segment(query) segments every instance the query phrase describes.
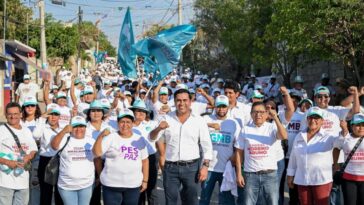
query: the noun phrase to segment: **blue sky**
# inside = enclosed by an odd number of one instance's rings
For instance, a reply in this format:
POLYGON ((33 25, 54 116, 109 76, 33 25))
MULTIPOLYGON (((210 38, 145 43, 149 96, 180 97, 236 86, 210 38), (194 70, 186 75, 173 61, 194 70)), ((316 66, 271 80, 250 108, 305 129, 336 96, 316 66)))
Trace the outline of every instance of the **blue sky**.
MULTIPOLYGON (((113 46, 117 47, 121 26, 127 7, 131 7, 131 14, 134 27, 134 34, 137 39, 141 33, 151 25, 156 23, 163 24, 168 23, 177 24, 178 20, 177 7, 178 0, 64 0, 66 5, 64 6, 52 4, 50 0, 45 0, 45 11, 52 14, 57 19, 64 21, 72 21, 73 23, 77 23, 78 19, 77 20, 78 7, 81 6, 83 13, 83 20, 94 22, 98 19, 107 14, 106 18, 102 20, 99 26, 103 32, 107 35, 113 46)), ((190 22, 194 15, 193 6, 194 0, 182 0, 183 12, 183 23, 185 24, 190 22)), ((34 3, 38 0, 22 0, 26 6, 31 7, 33 10, 35 19, 39 17, 39 7, 34 7, 34 3)))

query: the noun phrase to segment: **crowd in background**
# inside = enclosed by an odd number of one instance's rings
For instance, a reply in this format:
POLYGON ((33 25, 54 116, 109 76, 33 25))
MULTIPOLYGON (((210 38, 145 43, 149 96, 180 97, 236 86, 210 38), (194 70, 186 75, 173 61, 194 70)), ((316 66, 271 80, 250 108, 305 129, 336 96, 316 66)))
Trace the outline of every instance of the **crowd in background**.
POLYGON ((243 82, 226 79, 217 72, 209 76, 189 69, 173 70, 163 81, 150 74, 139 73, 139 78, 133 79, 123 76, 119 68, 113 63, 99 63, 95 70, 82 69, 77 76, 64 68, 58 71, 53 78, 43 79, 42 88, 33 82, 29 75, 24 75, 23 81, 16 90, 16 100, 6 106, 6 124, 0 126, 0 204, 27 204, 31 202, 42 204, 70 205, 103 204, 108 205, 163 204, 157 192, 157 175, 162 174, 165 204, 174 205, 181 199, 182 204, 195 205, 208 205, 217 182, 219 187, 218 204, 264 204, 281 205, 285 203, 284 190, 286 184, 289 189, 289 204, 342 204, 353 205, 364 204, 364 143, 360 143, 364 136, 364 109, 360 100, 364 93, 364 87, 359 88, 342 79, 337 80, 335 86, 330 84, 329 74, 323 73, 320 80, 313 89, 312 96, 304 88, 304 80, 300 75, 294 78, 293 87, 289 89, 279 84, 276 75, 272 74, 267 82, 258 82, 254 74, 244 76, 243 82), (56 154, 60 154, 59 173, 57 185, 53 186, 44 181, 47 164, 56 154), (29 186, 35 178, 39 182, 40 196, 33 195, 29 186), (26 165, 35 160, 39 161, 36 173, 30 171, 26 165), (333 182, 334 172, 343 171, 341 184, 333 182), (45 109, 41 110, 38 92, 42 92, 45 109))

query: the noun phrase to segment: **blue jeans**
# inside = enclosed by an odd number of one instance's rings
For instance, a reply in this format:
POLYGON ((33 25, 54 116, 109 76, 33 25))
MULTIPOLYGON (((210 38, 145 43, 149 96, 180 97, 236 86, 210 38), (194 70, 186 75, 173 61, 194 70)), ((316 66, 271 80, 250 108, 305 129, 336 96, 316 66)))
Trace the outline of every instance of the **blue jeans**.
POLYGON ((198 161, 188 165, 179 165, 173 164, 166 162, 163 172, 163 181, 165 196, 166 205, 173 205, 177 204, 178 196, 180 193, 182 205, 198 205, 198 178, 197 178, 199 170, 199 161, 198 161), (182 189, 180 189, 182 185, 182 189))
MULTIPOLYGON (((219 184, 220 188, 222 183, 223 177, 223 173, 221 173, 209 171, 207 179, 202 183, 201 184, 201 195, 199 204, 202 205, 209 205, 210 203, 211 196, 213 192, 216 182, 220 183, 219 184)), ((220 205, 233 205, 235 204, 235 200, 233 195, 232 195, 230 191, 222 191, 224 192, 219 191, 219 198, 218 200, 220 205)))
POLYGON ((277 171, 273 171, 273 172, 265 174, 260 174, 252 172, 244 172, 245 184, 243 201, 244 199, 244 205, 254 205, 258 202, 256 201, 261 201, 263 200, 267 202, 271 205, 278 205, 277 175, 277 171), (265 198, 260 198, 263 197, 265 198))
POLYGON ((279 205, 283 205, 284 204, 284 182, 283 185, 283 189, 282 187, 283 193, 283 194, 280 194, 281 187, 279 186, 281 186, 281 182, 283 174, 285 170, 285 160, 284 158, 282 159, 281 160, 277 162, 277 168, 278 166, 277 173, 277 188, 279 196, 279 205))
POLYGON ((63 201, 64 205, 89 205, 92 193, 93 186, 89 186, 89 187, 83 189, 77 190, 65 190, 59 187, 58 188, 59 193, 63 201))
POLYGON ((333 182, 332 187, 330 194, 330 205, 341 205, 342 199, 341 195, 342 195, 341 185, 338 185, 334 183, 333 182))
POLYGON ((140 194, 140 187, 132 188, 124 188, 103 186, 102 191, 103 189, 103 200, 105 205, 122 205, 120 204, 127 205, 138 205, 139 198, 140 194))
POLYGON ((0 204, 3 205, 28 205, 29 199, 29 189, 24 189, 16 190, 3 187, 0 187, 0 204))

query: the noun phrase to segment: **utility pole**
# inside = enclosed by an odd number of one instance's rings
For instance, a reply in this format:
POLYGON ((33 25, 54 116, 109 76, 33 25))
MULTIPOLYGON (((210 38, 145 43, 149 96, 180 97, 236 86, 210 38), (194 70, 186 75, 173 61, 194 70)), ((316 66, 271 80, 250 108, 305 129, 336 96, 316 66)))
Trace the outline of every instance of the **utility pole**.
POLYGON ((178 0, 178 25, 182 25, 183 20, 182 19, 182 0, 178 0))
POLYGON ((6 19, 7 21, 6 16, 6 6, 7 0, 4 0, 3 11, 3 51, 4 55, 6 55, 5 46, 6 48, 5 44, 6 46, 5 42, 6 36, 6 19))
POLYGON ((81 10, 81 6, 79 6, 78 15, 78 31, 80 36, 78 46, 77 63, 77 74, 81 73, 80 72, 81 62, 81 36, 82 38, 81 29, 82 19, 83 15, 83 11, 81 10))
POLYGON ((39 0, 39 5, 38 3, 40 14, 40 23, 41 39, 40 43, 41 57, 42 68, 45 69, 47 69, 48 65, 47 63, 46 52, 46 45, 45 28, 45 7, 44 0, 39 0))

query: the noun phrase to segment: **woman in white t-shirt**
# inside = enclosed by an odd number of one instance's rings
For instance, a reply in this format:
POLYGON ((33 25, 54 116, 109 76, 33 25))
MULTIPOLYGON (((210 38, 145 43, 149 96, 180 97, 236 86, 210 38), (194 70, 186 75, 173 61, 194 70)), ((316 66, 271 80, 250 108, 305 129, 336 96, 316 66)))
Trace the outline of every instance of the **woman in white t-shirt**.
POLYGON ((61 129, 59 126, 59 119, 60 113, 59 106, 56 104, 52 103, 47 106, 46 119, 41 118, 41 122, 36 127, 33 132, 33 136, 35 140, 40 142, 39 155, 40 155, 37 173, 38 180, 40 188, 40 205, 52 205, 53 188, 55 196, 54 200, 56 205, 62 205, 62 200, 60 196, 56 185, 55 187, 45 182, 44 183, 45 170, 50 160, 56 153, 56 151, 52 149, 51 144, 52 139, 57 135, 57 133, 61 131, 61 129))
MULTIPOLYGON (((86 132, 86 137, 91 138, 94 140, 96 140, 98 136, 104 129, 109 128, 108 123, 104 122, 104 118, 107 111, 103 106, 100 100, 95 100, 90 104, 90 108, 84 110, 84 114, 88 117, 86 119, 87 123, 86 132)), ((90 203, 91 205, 96 204, 100 204, 101 198, 101 185, 99 182, 99 177, 102 170, 102 165, 103 163, 101 158, 95 158, 94 163, 95 163, 96 171, 96 176, 95 181, 96 179, 96 185, 93 190, 91 201, 90 203)))
MULTIPOLYGON (((343 131, 343 136, 345 137, 341 137, 335 142, 334 157, 334 169, 339 171, 340 167, 338 164, 338 161, 340 150, 343 150, 345 155, 345 161, 348 156, 358 141, 361 140, 359 145, 346 167, 343 174, 343 182, 342 187, 345 205, 351 205, 364 204, 364 144, 363 140, 364 134, 364 113, 359 113, 354 115, 351 124, 352 130, 352 134, 347 132, 343 131)), ((343 130, 347 130, 346 126, 344 126, 343 130)))
POLYGON ((24 99, 24 102, 22 106, 22 116, 21 125, 26 127, 30 129, 33 133, 33 131, 39 122, 39 118, 41 117, 41 111, 36 98, 32 96, 29 96, 24 99))
POLYGON ((90 201, 92 193, 92 189, 94 182, 95 173, 94 158, 92 151, 92 148, 94 143, 94 139, 85 136, 86 130, 86 120, 80 116, 74 116, 71 121, 71 125, 67 125, 63 130, 54 137, 51 143, 52 148, 57 151, 64 148, 60 155, 59 177, 57 183, 59 192, 65 205, 88 205, 90 201), (64 135, 68 135, 67 140, 63 140, 64 135), (70 132, 70 135, 66 134, 70 132))
POLYGON ((325 111, 318 107, 312 107, 307 112, 307 130, 299 132, 295 138, 292 149, 287 170, 287 181, 289 188, 293 189, 294 185, 297 185, 300 204, 329 204, 329 198, 332 185, 332 167, 333 161, 332 152, 334 145, 334 143, 338 136, 334 136, 326 132, 323 128, 324 121, 323 117, 325 111))
POLYGON ((103 199, 105 205, 118 205, 122 204, 133 205, 137 205, 140 193, 146 190, 149 176, 148 171, 149 162, 148 159, 148 153, 146 148, 145 141, 142 136, 136 134, 132 132, 134 118, 133 111, 126 109, 118 114, 118 121, 119 131, 115 133, 110 134, 110 130, 106 129, 101 133, 95 143, 93 150, 94 156, 99 157, 103 156, 105 159, 105 164, 100 177, 101 184, 103 185, 103 199))

